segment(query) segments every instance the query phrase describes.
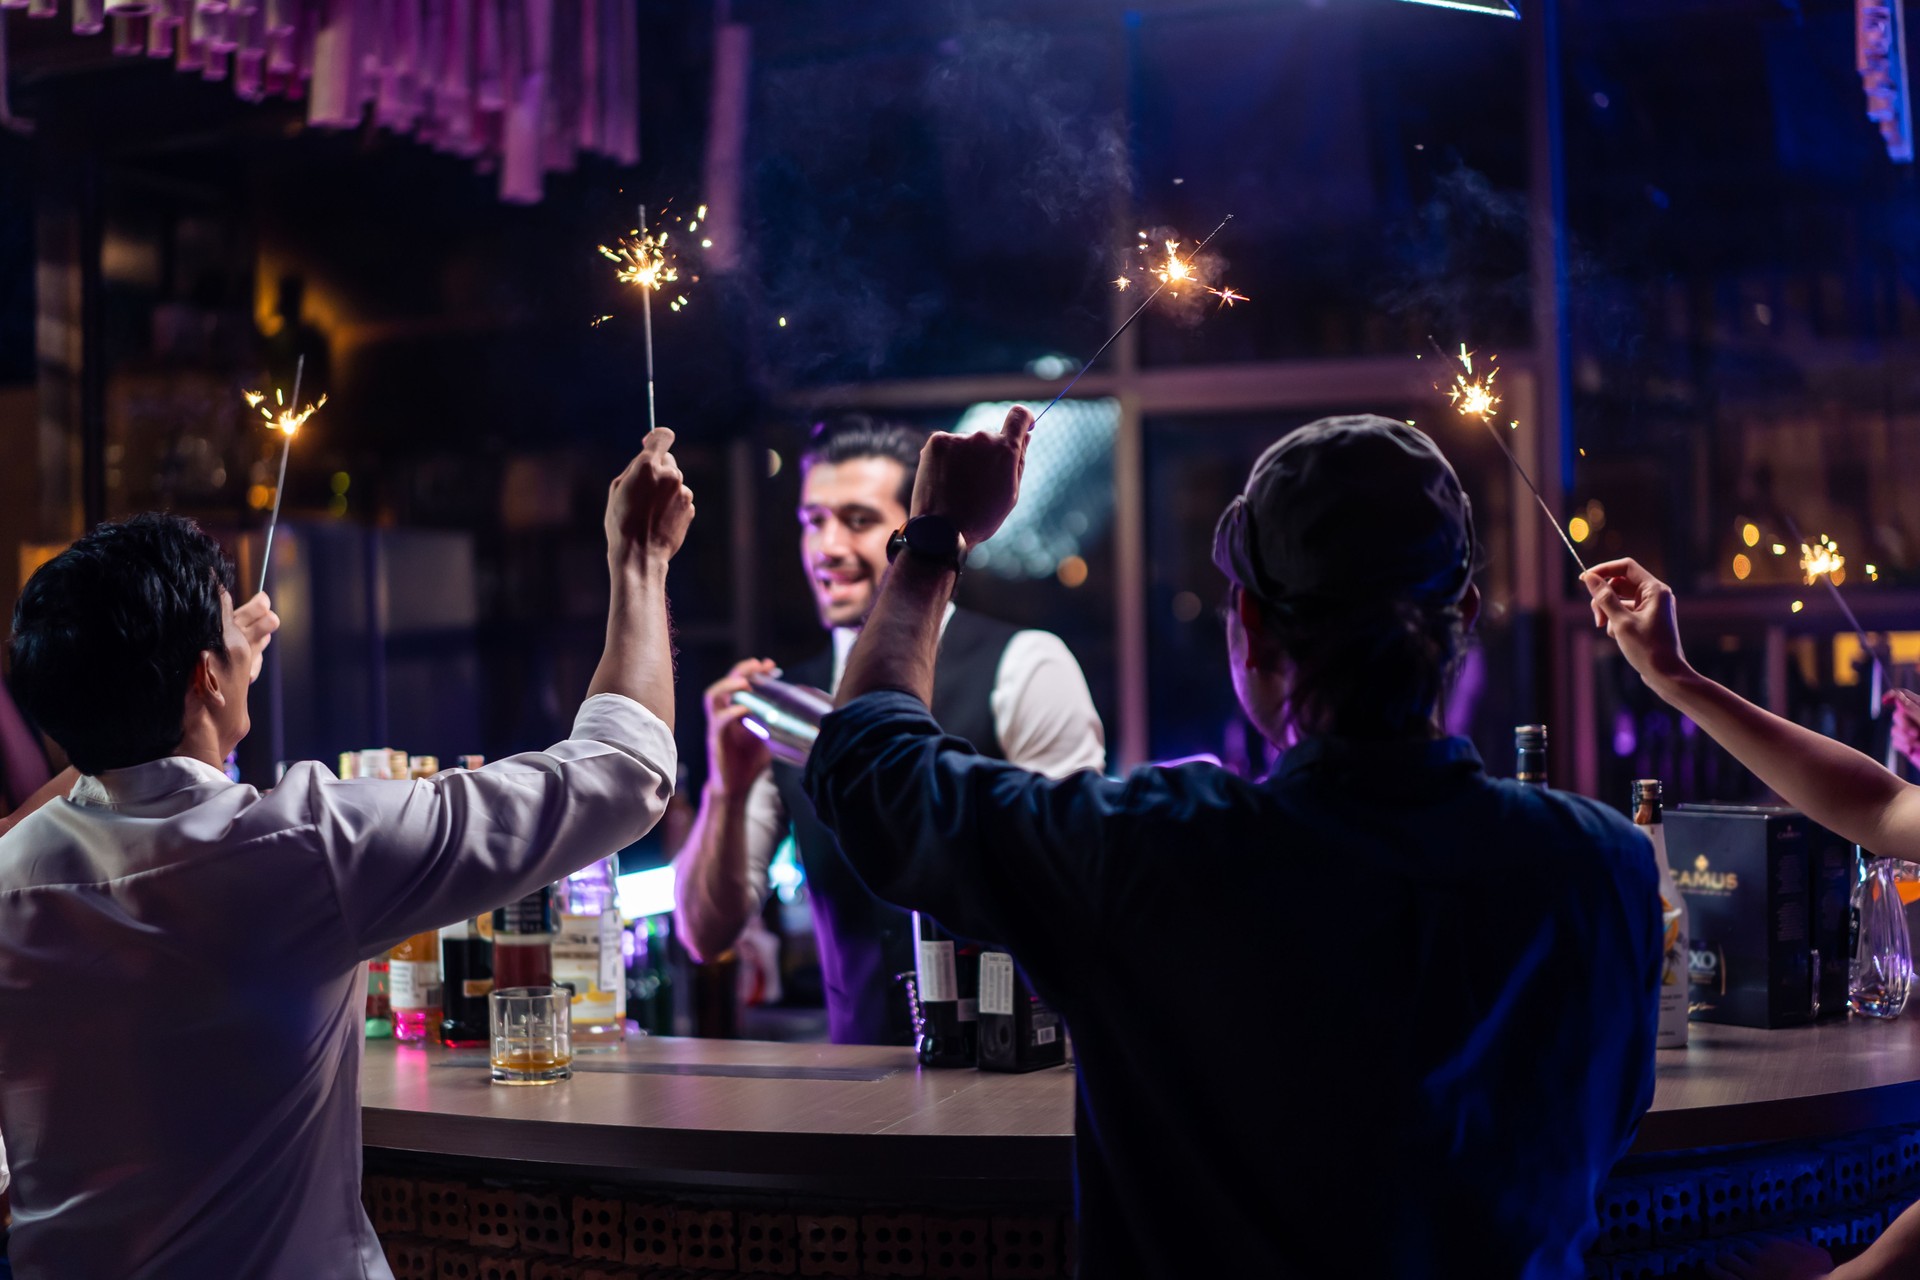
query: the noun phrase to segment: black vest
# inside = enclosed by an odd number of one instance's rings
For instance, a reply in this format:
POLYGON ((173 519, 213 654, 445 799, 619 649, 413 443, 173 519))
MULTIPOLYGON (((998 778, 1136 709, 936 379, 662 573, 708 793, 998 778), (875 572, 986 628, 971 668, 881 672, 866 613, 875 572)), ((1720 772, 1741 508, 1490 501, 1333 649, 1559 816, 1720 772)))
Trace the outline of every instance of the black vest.
MULTIPOLYGON (((911 1045, 913 1034, 905 989, 894 977, 914 968, 910 913, 874 897, 848 862, 831 833, 819 821, 803 787, 801 770, 776 762, 774 775, 804 867, 818 942, 832 1038, 835 1043, 911 1045)), ((969 740, 982 755, 1004 760, 990 702, 1003 654, 1017 629, 976 614, 956 609, 943 634, 936 665, 932 713, 945 732, 969 740)), ((789 669, 784 678, 825 690, 832 681, 832 651, 814 661, 789 669)))

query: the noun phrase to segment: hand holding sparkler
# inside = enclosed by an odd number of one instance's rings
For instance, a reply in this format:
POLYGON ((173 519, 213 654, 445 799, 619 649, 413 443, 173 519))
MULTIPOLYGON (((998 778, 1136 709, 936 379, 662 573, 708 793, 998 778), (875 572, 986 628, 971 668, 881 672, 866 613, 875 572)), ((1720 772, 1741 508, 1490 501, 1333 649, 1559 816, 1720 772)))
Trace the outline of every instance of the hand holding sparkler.
POLYGON ((1628 661, 1645 679, 1680 678, 1693 670, 1683 654, 1672 589, 1633 559, 1620 559, 1601 564, 1581 574, 1581 583, 1588 588, 1595 624, 1615 640, 1628 661))
POLYGON ((1000 432, 976 432, 965 436, 936 431, 924 444, 912 497, 911 515, 939 515, 958 528, 967 550, 982 544, 1000 528, 1017 503, 1030 434, 1036 419, 1023 405, 1010 407, 1000 432))
POLYGON ((234 621, 246 638, 251 654, 249 682, 257 680, 263 667, 265 652, 280 624, 279 616, 272 610, 270 598, 261 591, 233 611, 234 621))
POLYGON ((635 561, 655 567, 663 566, 679 551, 695 513, 693 495, 671 451, 676 436, 670 429, 659 429, 649 432, 637 457, 612 481, 604 519, 610 559, 617 563, 635 561))

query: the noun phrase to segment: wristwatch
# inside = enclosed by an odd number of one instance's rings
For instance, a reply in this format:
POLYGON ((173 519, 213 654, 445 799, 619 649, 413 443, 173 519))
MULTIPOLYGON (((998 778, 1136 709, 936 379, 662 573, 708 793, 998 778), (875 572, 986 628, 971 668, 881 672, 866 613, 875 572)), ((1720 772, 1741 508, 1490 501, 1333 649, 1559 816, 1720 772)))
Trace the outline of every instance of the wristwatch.
POLYGON ((923 560, 951 569, 957 574, 964 569, 967 556, 965 541, 957 526, 944 517, 930 514, 912 518, 890 538, 887 549, 889 563, 893 562, 904 550, 923 560))

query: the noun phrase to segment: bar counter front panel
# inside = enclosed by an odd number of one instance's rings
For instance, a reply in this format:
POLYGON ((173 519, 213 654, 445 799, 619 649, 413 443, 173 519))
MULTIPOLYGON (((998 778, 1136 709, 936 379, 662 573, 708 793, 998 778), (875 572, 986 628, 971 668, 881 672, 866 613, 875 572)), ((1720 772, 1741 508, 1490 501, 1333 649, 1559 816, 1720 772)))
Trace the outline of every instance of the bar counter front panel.
MULTIPOLYGON (((545 1088, 491 1085, 483 1054, 370 1042, 361 1078, 369 1205, 401 1279, 587 1280, 672 1273, 971 1276, 1059 1275, 1070 1269, 1073 1078, 1068 1068, 1017 1075, 918 1068, 909 1049, 641 1037, 615 1052, 578 1056, 573 1080, 545 1088), (564 1230, 529 1253, 557 1212, 564 1230), (622 1240, 593 1244, 595 1220, 622 1240)), ((1692 1274, 1747 1231, 1790 1232, 1845 1251, 1867 1242, 1920 1191, 1920 1022, 1854 1020, 1770 1032, 1694 1023, 1689 1049, 1658 1054, 1656 1095, 1631 1151, 1600 1194, 1601 1237, 1590 1274, 1609 1278, 1692 1274)))

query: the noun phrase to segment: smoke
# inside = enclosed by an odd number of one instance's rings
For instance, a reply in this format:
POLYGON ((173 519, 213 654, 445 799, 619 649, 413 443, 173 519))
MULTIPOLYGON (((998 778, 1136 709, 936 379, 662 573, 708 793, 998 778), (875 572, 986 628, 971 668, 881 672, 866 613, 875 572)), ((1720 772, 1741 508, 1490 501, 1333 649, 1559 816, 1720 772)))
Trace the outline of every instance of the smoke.
POLYGON ((1131 183, 1125 138, 1099 71, 1109 60, 1099 39, 1050 33, 1001 21, 976 21, 960 6, 943 40, 862 47, 845 56, 764 69, 757 81, 752 131, 753 263, 766 374, 777 382, 870 376, 889 367, 1007 339, 997 313, 1003 306, 1016 323, 1022 287, 1033 292, 1041 270, 1050 286, 1066 261, 1070 278, 1057 281, 1060 301, 1098 295, 1086 286, 1110 274, 1112 212, 1131 183))

